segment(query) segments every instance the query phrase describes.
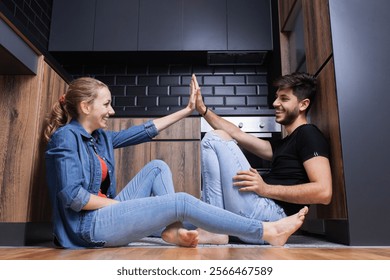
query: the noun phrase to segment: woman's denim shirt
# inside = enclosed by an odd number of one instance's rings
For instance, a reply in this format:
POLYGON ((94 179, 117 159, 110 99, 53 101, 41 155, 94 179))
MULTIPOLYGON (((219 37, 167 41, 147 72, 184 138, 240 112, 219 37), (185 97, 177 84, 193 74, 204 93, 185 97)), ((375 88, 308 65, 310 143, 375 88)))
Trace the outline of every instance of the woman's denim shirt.
POLYGON ((90 237, 91 224, 96 211, 81 210, 88 202, 91 194, 97 195, 101 185, 102 169, 96 153, 107 162, 109 185, 107 192, 107 197, 114 198, 116 194, 115 168, 114 149, 150 141, 154 137, 158 134, 157 129, 152 121, 117 132, 98 129, 90 135, 76 120, 72 120, 70 123, 56 130, 49 141, 45 155, 48 187, 53 210, 53 226, 54 236, 59 245, 66 248, 89 247, 102 247, 105 242, 92 241, 90 237))

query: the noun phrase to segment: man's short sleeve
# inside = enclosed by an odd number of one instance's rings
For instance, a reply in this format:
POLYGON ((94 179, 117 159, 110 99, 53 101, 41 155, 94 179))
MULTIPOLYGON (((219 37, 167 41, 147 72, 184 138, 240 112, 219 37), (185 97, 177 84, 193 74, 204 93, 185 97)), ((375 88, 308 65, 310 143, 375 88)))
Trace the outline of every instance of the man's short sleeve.
POLYGON ((299 131, 297 137, 297 145, 298 153, 302 160, 302 162, 317 156, 321 156, 329 158, 329 145, 325 137, 322 133, 316 126, 312 125, 304 125, 299 131))

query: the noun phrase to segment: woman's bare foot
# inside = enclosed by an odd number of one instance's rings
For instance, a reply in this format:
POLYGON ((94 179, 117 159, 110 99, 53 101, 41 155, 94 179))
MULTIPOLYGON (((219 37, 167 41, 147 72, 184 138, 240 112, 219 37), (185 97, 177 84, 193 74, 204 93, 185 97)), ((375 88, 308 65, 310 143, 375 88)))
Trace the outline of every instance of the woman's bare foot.
POLYGON ((228 235, 212 233, 202 229, 198 228, 196 230, 199 234, 199 243, 202 244, 206 244, 223 245, 228 244, 229 239, 228 235))
POLYGON ((184 228, 183 228, 181 223, 175 223, 165 228, 167 229, 165 229, 162 233, 162 239, 167 242, 173 244, 184 247, 197 247, 199 241, 198 238, 198 232, 195 230, 188 230, 184 228))
POLYGON ((295 214, 274 222, 263 222, 263 240, 267 241, 270 244, 276 246, 283 246, 291 235, 302 226, 305 216, 308 212, 308 207, 304 206, 299 212, 295 214))

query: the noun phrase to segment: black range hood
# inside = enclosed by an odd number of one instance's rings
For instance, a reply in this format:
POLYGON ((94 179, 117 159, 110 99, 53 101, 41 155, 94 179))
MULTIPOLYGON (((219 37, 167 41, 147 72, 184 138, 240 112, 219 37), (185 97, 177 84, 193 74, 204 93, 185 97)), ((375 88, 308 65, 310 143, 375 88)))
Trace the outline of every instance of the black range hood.
POLYGON ((232 52, 207 52, 207 64, 210 65, 262 65, 266 62, 267 51, 250 52, 244 51, 239 52, 236 51, 232 52))

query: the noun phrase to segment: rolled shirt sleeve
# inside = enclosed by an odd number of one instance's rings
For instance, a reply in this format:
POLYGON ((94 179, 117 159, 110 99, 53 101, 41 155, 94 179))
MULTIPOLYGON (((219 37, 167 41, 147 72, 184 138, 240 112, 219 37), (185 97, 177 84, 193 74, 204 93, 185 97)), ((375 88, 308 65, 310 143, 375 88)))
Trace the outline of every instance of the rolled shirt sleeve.
POLYGON ((153 121, 150 120, 140 125, 131 126, 130 128, 116 132, 112 132, 112 142, 114 148, 119 148, 142 143, 150 141, 159 133, 153 121))

